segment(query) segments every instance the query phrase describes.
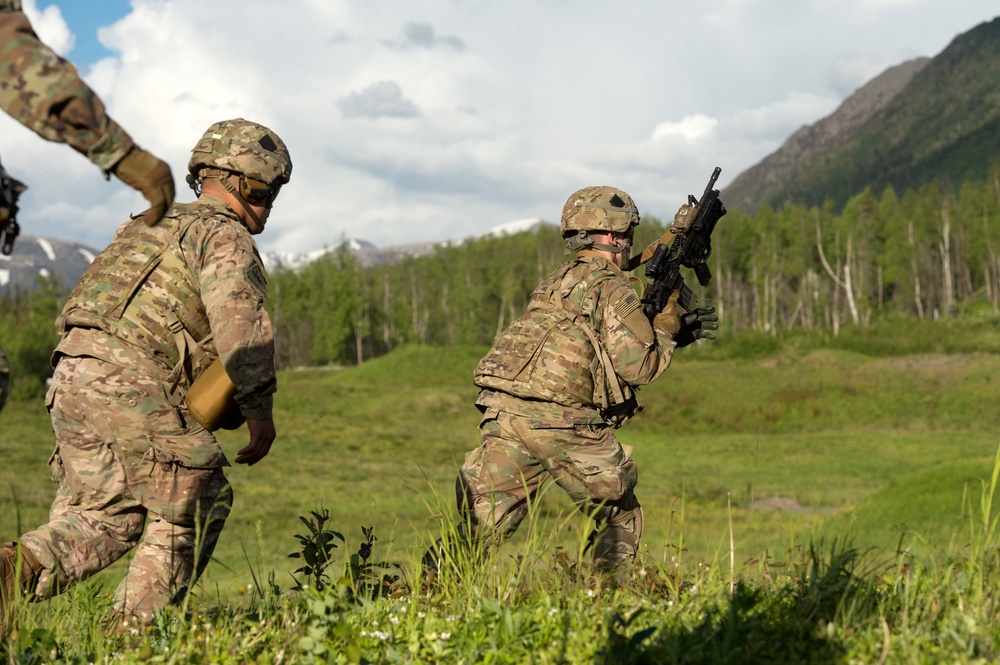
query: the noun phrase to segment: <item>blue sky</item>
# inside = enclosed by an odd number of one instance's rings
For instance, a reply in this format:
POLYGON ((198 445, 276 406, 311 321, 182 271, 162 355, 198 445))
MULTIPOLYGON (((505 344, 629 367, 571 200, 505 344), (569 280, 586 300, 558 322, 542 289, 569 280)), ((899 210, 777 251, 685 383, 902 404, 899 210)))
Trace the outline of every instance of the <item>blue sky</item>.
POLYGON ((76 37, 75 46, 68 54, 74 62, 82 67, 114 54, 101 44, 97 34, 100 27, 110 25, 127 14, 130 9, 130 0, 74 0, 58 2, 54 0, 38 0, 37 4, 40 11, 52 5, 57 5, 67 25, 76 37))

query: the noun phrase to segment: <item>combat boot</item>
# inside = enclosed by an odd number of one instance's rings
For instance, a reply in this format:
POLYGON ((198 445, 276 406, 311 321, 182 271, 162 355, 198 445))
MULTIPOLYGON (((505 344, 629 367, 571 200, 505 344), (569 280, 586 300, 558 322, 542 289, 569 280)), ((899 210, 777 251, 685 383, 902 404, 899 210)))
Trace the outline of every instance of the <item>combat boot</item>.
POLYGON ((27 549, 23 547, 19 549, 16 543, 8 542, 0 550, 0 640, 5 638, 13 618, 15 604, 18 596, 33 590, 43 569, 41 565, 33 554, 27 549))

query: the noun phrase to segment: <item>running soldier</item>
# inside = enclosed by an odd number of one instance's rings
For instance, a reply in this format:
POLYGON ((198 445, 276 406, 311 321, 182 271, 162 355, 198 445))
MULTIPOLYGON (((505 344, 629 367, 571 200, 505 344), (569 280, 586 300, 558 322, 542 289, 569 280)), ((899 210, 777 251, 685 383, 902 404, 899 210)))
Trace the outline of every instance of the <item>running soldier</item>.
POLYGON ((157 610, 180 601, 208 563, 231 507, 232 493, 222 469, 230 464, 212 433, 193 420, 185 399, 192 382, 219 358, 234 387, 236 404, 249 429, 249 444, 237 453, 236 462, 252 465, 267 456, 276 435, 272 417, 272 396, 276 388, 271 324, 264 308, 267 278, 252 236, 263 231, 279 189, 288 182, 292 166, 285 143, 269 128, 239 118, 211 125, 192 151, 188 181, 198 196, 195 202, 175 204, 157 226, 148 225, 141 215, 122 224, 110 246, 95 259, 70 296, 56 324, 63 337, 54 354, 55 375, 46 399, 58 443, 49 463, 59 486, 47 523, 0 550, 1 600, 16 596, 16 588, 43 600, 102 570, 137 546, 134 558, 115 595, 116 608, 125 617, 148 621, 157 610))

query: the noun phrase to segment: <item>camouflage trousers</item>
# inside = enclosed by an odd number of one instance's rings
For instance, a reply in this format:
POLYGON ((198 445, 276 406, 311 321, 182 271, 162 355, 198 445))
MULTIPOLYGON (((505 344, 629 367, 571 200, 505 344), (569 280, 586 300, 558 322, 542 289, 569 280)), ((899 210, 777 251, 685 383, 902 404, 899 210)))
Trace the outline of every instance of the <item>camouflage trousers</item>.
POLYGON ((1 347, 0 349, 0 411, 2 411, 8 397, 10 388, 10 367, 9 362, 1 347))
POLYGON ((231 508, 232 493, 221 468, 229 464, 212 434, 197 425, 187 426, 177 408, 170 403, 163 382, 96 359, 64 357, 59 361, 47 401, 57 442, 50 464, 58 489, 47 524, 21 536, 21 543, 34 554, 44 568, 34 592, 38 598, 51 597, 108 566, 136 547, 127 574, 115 592, 116 609, 126 615, 146 620, 167 604, 179 602, 207 565, 231 508))
POLYGON ((548 422, 489 408, 481 424, 482 446, 468 453, 460 471, 457 487, 459 509, 473 535, 483 539, 488 546, 495 539, 512 535, 528 513, 528 505, 545 481, 551 479, 569 495, 579 509, 595 519, 597 530, 592 534, 593 556, 599 567, 610 570, 635 557, 642 531, 642 511, 634 493, 637 477, 636 465, 625 448, 616 439, 611 427, 603 425, 574 425, 548 422))

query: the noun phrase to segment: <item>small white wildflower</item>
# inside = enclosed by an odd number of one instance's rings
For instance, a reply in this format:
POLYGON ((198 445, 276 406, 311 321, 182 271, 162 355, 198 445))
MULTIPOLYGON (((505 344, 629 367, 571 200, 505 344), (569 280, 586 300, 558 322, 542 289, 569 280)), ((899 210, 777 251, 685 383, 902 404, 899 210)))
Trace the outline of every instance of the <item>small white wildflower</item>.
POLYGON ((399 610, 401 614, 405 614, 407 611, 407 607, 405 606, 401 606, 399 610))
POLYGON ((418 611, 417 615, 419 619, 420 618, 424 618, 426 617, 426 613, 422 611, 418 611))
POLYGON ((398 625, 400 621, 398 617, 390 615, 389 620, 393 625, 398 625))
POLYGON ((446 640, 450 639, 451 635, 452 634, 447 632, 443 632, 439 635, 441 640, 446 640))
POLYGON ((382 640, 386 640, 389 636, 389 634, 382 631, 375 631, 375 632, 371 634, 378 639, 382 640))
POLYGON ((367 636, 367 631, 363 630, 361 631, 360 632, 360 636, 365 637, 367 636))
POLYGON ((588 597, 594 597, 594 590, 592 589, 588 589, 587 594, 588 597))
POLYGON ((558 612, 559 611, 555 608, 551 608, 548 613, 550 617, 553 616, 555 616, 558 612))
POLYGON ((641 568, 639 571, 639 575, 642 577, 646 577, 647 575, 648 574, 646 569, 645 568, 641 568))

